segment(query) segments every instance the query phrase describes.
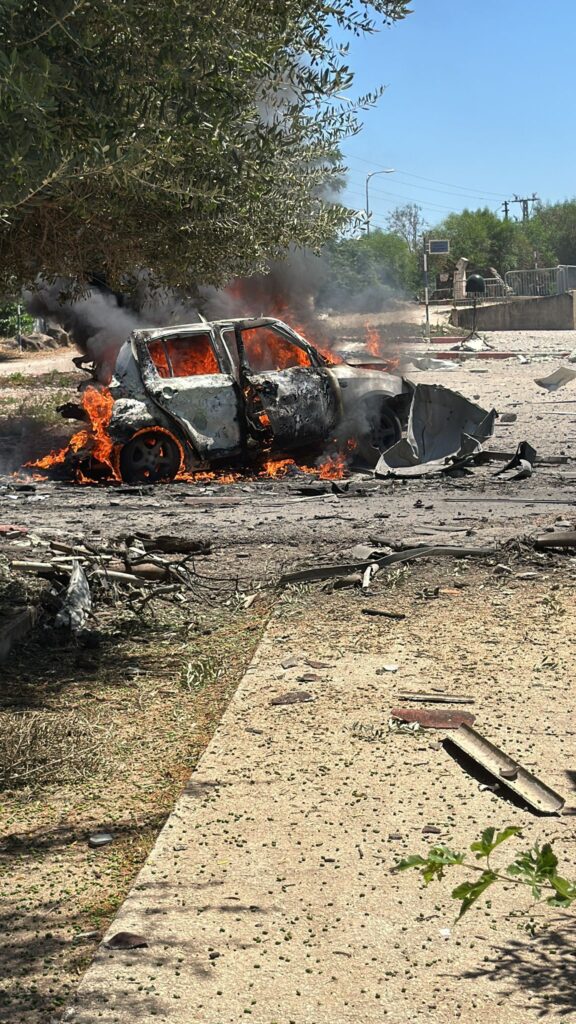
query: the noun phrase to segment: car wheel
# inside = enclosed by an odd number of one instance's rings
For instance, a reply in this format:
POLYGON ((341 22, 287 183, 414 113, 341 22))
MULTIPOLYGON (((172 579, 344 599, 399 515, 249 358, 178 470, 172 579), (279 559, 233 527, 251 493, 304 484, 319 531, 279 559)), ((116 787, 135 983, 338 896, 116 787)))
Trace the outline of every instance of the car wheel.
POLYGON ((381 454, 402 438, 402 425, 385 400, 376 396, 366 400, 364 407, 365 415, 365 428, 358 437, 358 452, 369 466, 375 466, 381 454))
POLYGON ((178 441, 164 428, 151 428, 139 431, 121 449, 119 460, 119 470, 123 482, 135 484, 140 483, 147 484, 172 481, 176 476, 183 461, 183 451, 178 441))

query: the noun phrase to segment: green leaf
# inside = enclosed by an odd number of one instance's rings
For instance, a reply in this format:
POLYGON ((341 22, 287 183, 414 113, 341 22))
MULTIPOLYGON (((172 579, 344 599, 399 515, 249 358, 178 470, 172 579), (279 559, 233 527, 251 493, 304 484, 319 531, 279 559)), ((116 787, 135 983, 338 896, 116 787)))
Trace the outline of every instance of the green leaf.
POLYGON ((403 871, 411 868, 420 867, 426 864, 427 862, 424 858, 419 855, 412 855, 393 866, 392 870, 395 872, 403 871))
POLYGON ((461 906, 458 919, 462 917, 485 891, 496 881, 497 876, 492 870, 485 870, 475 882, 464 882, 452 891, 452 897, 461 901, 461 906))
POLYGON ((512 836, 521 834, 521 828, 517 826, 510 826, 496 834, 495 829, 491 827, 484 830, 480 841, 473 843, 470 848, 476 855, 476 859, 481 859, 490 855, 495 848, 512 836))

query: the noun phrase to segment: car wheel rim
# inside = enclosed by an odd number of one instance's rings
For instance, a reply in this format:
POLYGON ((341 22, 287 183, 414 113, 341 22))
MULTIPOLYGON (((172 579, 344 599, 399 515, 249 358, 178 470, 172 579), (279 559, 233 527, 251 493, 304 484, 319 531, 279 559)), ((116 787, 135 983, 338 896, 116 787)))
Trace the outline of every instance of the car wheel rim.
POLYGON ((178 444, 168 433, 159 430, 144 432, 134 437, 123 447, 120 458, 120 466, 122 479, 127 482, 135 482, 152 483, 172 480, 176 476, 182 460, 182 454, 178 444))

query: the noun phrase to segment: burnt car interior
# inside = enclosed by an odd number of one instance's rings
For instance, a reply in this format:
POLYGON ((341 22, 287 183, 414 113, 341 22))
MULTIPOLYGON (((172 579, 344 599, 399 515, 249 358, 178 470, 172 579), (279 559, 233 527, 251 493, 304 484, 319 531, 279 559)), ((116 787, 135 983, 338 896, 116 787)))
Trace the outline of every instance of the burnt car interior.
MULTIPOLYGON (((263 325, 246 329, 238 329, 247 364, 254 373, 283 370, 298 366, 310 367, 313 363, 308 352, 283 335, 280 331, 269 325, 263 325)), ((235 334, 233 332, 226 332, 228 337, 235 334)))
POLYGON ((210 332, 152 340, 149 344, 148 350, 156 371, 161 378, 185 377, 209 374, 217 374, 221 372, 214 349, 210 332))

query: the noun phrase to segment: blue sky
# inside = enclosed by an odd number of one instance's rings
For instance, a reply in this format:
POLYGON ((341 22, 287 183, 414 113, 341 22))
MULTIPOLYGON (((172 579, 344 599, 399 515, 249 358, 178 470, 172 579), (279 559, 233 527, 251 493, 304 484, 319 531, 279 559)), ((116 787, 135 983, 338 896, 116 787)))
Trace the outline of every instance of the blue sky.
MULTIPOLYGON (((576 0, 411 0, 412 14, 404 21, 369 38, 352 41, 348 62, 356 73, 354 92, 358 95, 380 84, 388 86, 377 107, 363 115, 364 131, 341 146, 350 171, 344 201, 355 209, 363 209, 366 174, 384 168, 396 168, 396 173, 370 179, 370 203, 374 226, 385 227, 386 214, 397 205, 413 201, 422 206, 427 221, 433 226, 451 211, 487 206, 498 212, 504 199, 536 193, 546 202, 576 196, 574 109, 576 102, 576 0)), ((510 210, 518 216, 521 208, 517 205, 510 210)))

